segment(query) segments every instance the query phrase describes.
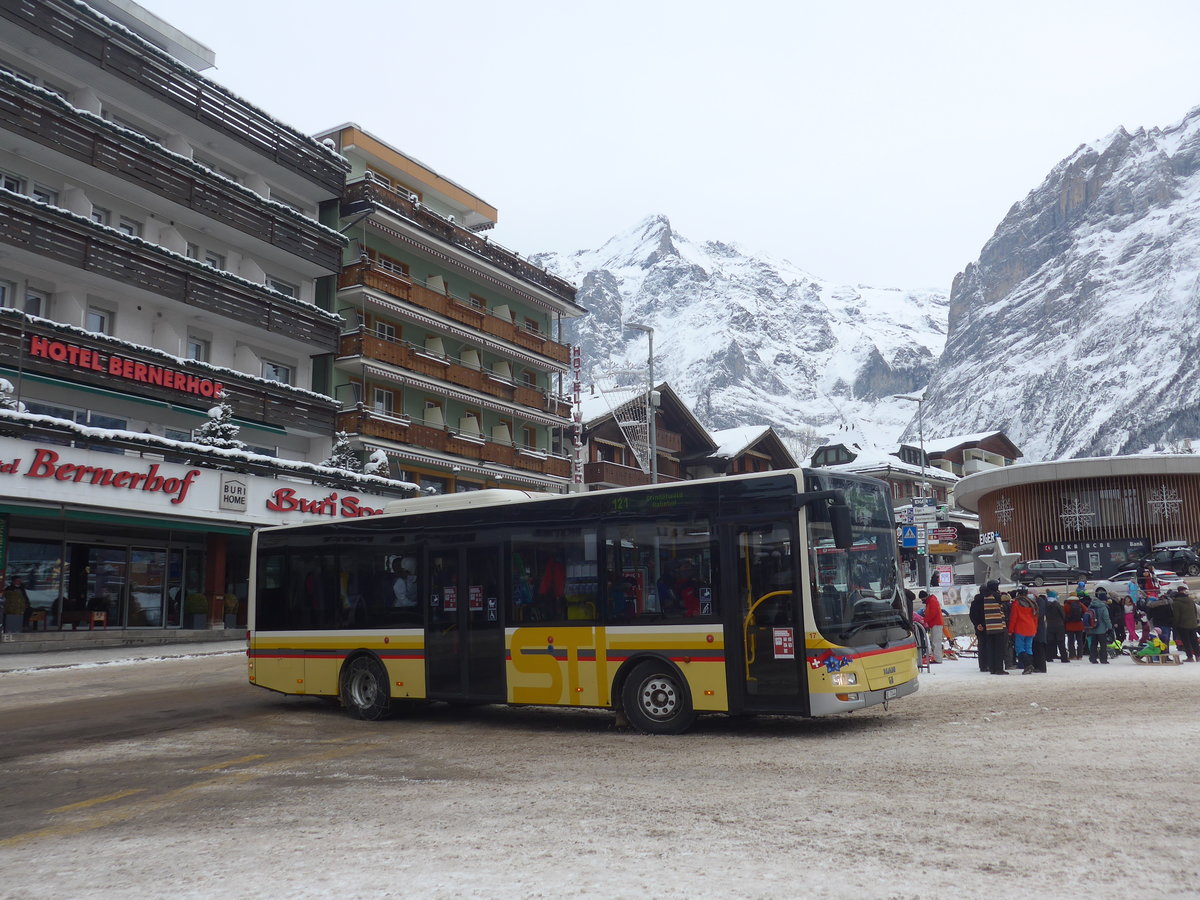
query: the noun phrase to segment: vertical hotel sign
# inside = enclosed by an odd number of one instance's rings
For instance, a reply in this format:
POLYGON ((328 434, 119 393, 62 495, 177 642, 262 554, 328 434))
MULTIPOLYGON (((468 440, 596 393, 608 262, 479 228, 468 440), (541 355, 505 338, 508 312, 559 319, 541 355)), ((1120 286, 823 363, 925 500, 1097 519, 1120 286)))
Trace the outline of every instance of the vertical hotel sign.
POLYGON ((581 345, 573 345, 571 349, 571 363, 573 375, 573 422, 572 433, 574 454, 572 467, 573 473, 573 483, 577 485, 583 484, 582 428, 581 389, 582 352, 581 345))

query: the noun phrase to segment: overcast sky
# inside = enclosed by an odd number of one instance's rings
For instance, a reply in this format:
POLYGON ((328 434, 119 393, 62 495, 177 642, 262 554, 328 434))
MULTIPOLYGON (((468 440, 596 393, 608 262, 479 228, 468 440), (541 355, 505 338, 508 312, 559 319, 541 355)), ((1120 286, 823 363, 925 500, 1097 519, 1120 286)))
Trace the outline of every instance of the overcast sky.
POLYGON ((217 66, 205 73, 283 121, 310 134, 352 120, 500 209, 494 239, 524 254, 592 248, 651 213, 665 213, 679 232, 789 259, 818 276, 844 283, 948 289, 955 274, 972 261, 1007 211, 1079 145, 1117 129, 1172 125, 1200 102, 1200 4, 1192 0, 1009 0, 1005 2, 714 2, 467 0, 428 3, 371 0, 141 0, 143 5, 215 51, 217 66))

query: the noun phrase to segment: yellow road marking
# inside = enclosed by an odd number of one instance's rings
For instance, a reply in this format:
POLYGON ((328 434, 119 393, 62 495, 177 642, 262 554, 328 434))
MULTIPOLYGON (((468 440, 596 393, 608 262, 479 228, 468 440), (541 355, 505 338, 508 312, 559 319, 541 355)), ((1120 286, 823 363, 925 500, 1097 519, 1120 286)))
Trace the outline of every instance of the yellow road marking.
POLYGON ((310 755, 277 760, 248 770, 223 773, 213 778, 176 789, 160 795, 148 797, 121 807, 101 811, 88 818, 46 827, 0 840, 0 848, 6 848, 42 838, 63 838, 124 822, 143 814, 171 806, 188 795, 212 786, 238 784, 268 775, 272 770, 289 768, 298 764, 322 762, 380 748, 384 744, 373 743, 339 747, 310 755))
POLYGON ((142 789, 132 789, 71 804, 50 810, 54 813, 66 812, 85 808, 119 799, 143 792, 147 789, 142 789))
POLYGON ((258 759, 265 758, 266 754, 255 754, 203 767, 197 770, 202 772, 209 771, 213 771, 248 762, 258 759))

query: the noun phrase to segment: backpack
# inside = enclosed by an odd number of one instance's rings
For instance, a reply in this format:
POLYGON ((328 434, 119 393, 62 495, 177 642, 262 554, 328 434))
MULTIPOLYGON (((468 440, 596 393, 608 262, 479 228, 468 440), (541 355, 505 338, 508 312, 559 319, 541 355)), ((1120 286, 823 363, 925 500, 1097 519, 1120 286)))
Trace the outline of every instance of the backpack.
POLYGON ((1096 612, 1093 609, 1089 608, 1083 612, 1081 620, 1085 631, 1096 627, 1098 622, 1098 617, 1096 612))
POLYGON ((1065 610, 1065 621, 1070 622, 1076 622, 1081 621, 1082 617, 1081 609, 1083 605, 1077 600, 1070 600, 1066 603, 1065 610))

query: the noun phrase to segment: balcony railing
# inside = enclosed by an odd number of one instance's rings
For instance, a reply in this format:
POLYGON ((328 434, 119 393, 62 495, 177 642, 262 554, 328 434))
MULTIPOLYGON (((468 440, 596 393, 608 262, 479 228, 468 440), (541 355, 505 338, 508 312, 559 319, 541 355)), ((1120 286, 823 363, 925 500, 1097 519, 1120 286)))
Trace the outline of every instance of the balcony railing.
POLYGON ((338 357, 360 357, 386 363, 494 397, 568 419, 571 414, 571 404, 567 400, 552 396, 534 388, 515 384, 494 377, 485 371, 465 365, 453 358, 433 355, 408 342, 385 339, 361 328, 357 331, 343 334, 339 346, 338 357))
POLYGON ((356 410, 345 411, 337 415, 337 429, 352 434, 386 440, 426 450, 453 455, 478 463, 493 463, 557 478, 568 478, 572 472, 569 460, 539 452, 525 452, 511 443, 494 441, 482 435, 467 435, 456 433, 444 427, 437 427, 375 413, 364 407, 356 410))
POLYGON ((570 361, 570 347, 528 330, 516 324, 453 296, 415 283, 403 275, 379 268, 370 259, 345 266, 339 278, 339 289, 364 286, 409 302, 458 322, 469 328, 497 337, 563 364, 570 361))
POLYGON ((308 137, 275 120, 262 111, 158 49, 132 36, 83 4, 65 0, 0 0, 0 17, 116 75, 133 86, 231 138, 337 196, 342 190, 349 164, 308 137))
POLYGON ((130 285, 254 328, 304 341, 319 351, 335 349, 341 322, 321 309, 282 297, 264 286, 261 290, 249 283, 195 263, 141 240, 133 238, 11 192, 0 192, 0 244, 7 244, 111 278, 122 285, 130 285))
MULTIPOLYGON (((599 461, 584 464, 584 483, 589 484, 600 484, 624 487, 646 485, 651 483, 651 476, 640 469, 609 462, 599 461)), ((659 483, 675 482, 683 480, 678 474, 659 471, 658 475, 659 483)))
POLYGON ((95 117, 83 115, 64 101, 26 86, 22 81, 0 71, 0 126, 98 169, 114 173, 126 181, 314 263, 331 272, 339 271, 345 238, 300 217, 276 208, 251 192, 242 190, 194 163, 182 160, 153 143, 141 141, 95 117))
POLYGON ((148 366, 165 368, 204 380, 220 382, 224 387, 235 417, 286 429, 298 429, 308 433, 331 433, 336 410, 336 403, 302 391, 252 378, 236 371, 184 360, 134 344, 60 325, 10 309, 0 309, 0 357, 10 369, 110 390, 115 393, 159 400, 173 405, 207 409, 214 404, 214 400, 182 393, 169 387, 128 379, 110 371, 110 367, 80 369, 55 360, 29 354, 31 339, 36 338, 67 342, 111 359, 116 356, 148 366))
POLYGON ((461 225, 451 221, 413 201, 408 194, 401 194, 369 178, 347 184, 343 202, 350 204, 363 201, 389 210, 413 222, 426 231, 445 242, 468 251, 518 279, 534 284, 569 304, 576 305, 576 288, 568 282, 543 270, 509 250, 491 242, 461 225))

